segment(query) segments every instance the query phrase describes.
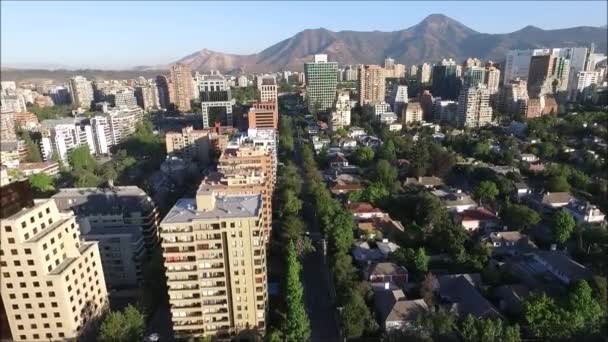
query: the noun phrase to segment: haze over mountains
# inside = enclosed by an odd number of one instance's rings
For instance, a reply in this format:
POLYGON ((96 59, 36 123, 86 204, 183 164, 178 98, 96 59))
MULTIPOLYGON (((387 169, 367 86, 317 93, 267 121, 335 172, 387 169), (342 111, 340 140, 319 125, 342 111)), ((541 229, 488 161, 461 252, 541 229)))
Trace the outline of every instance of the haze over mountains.
MULTIPOLYGON (((607 52, 607 34, 606 27, 576 27, 563 29, 545 30, 532 26, 527 26, 518 31, 502 34, 494 34, 480 33, 449 17, 441 14, 432 14, 418 24, 403 30, 388 32, 332 31, 322 28, 304 30, 255 54, 247 55, 230 54, 203 49, 173 62, 187 63, 196 71, 219 70, 223 72, 237 71, 242 68, 248 72, 259 72, 287 70, 302 70, 304 62, 311 60, 314 54, 326 53, 331 61, 336 61, 342 65, 362 63, 381 64, 386 56, 390 56, 399 62, 407 64, 438 61, 442 58, 454 58, 459 61, 472 57, 502 61, 507 50, 548 47, 587 46, 593 41, 596 45, 596 51, 607 52)), ((148 73, 152 71, 167 68, 168 65, 141 66, 129 70, 148 73)))

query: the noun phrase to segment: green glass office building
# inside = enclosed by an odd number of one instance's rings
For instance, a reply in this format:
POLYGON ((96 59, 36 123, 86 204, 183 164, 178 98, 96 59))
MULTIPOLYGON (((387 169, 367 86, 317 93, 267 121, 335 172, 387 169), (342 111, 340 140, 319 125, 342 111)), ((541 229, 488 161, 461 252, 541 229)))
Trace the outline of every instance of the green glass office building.
POLYGON ((333 107, 336 95, 338 63, 334 62, 327 62, 327 55, 315 55, 314 62, 305 63, 304 67, 306 87, 306 99, 309 112, 312 112, 316 109, 323 111, 329 110, 333 107))

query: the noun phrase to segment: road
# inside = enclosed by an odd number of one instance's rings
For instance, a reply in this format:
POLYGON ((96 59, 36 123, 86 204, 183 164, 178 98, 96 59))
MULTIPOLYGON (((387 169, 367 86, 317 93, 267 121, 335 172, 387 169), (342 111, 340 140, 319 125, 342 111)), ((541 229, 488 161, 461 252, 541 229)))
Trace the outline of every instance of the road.
MULTIPOLYGON (((323 254, 323 248, 321 242, 321 235, 318 227, 312 219, 306 222, 311 233, 310 235, 316 248, 316 252, 311 253, 306 256, 302 262, 303 270, 303 280, 305 300, 308 315, 311 325, 311 342, 317 342, 340 341, 339 325, 337 320, 335 303, 331 288, 329 271, 327 263, 323 254)), ((294 129, 296 133, 295 159, 302 179, 305 180, 302 169, 300 151, 301 146, 299 133, 294 121, 294 129)), ((305 208, 305 212, 313 212, 312 208, 305 208)), ((304 205, 308 206, 309 202, 304 205)))

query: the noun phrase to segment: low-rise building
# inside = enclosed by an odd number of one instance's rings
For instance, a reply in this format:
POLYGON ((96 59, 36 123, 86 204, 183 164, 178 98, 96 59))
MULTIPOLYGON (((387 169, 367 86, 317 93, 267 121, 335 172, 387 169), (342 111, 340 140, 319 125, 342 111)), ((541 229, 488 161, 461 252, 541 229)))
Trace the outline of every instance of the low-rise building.
POLYGON ((545 206, 551 208, 555 209, 556 208, 560 208, 566 206, 574 200, 570 193, 566 192, 546 192, 542 197, 541 203, 545 206))
POLYGON ((604 222, 605 218, 605 214, 596 206, 588 202, 572 201, 565 207, 571 214, 578 223, 599 223, 604 222))
POLYGON ((375 291, 374 296, 374 304, 379 322, 383 329, 387 332, 394 330, 413 329, 419 317, 420 317, 430 310, 424 299, 407 300, 402 290, 383 290, 375 291))
POLYGON ((480 207, 479 208, 469 209, 459 212, 455 213, 455 222, 460 224, 468 231, 476 231, 480 229, 489 229, 497 227, 499 224, 499 220, 497 216, 486 208, 480 207))
POLYGON ((406 268, 391 262, 382 262, 368 265, 365 269, 364 273, 366 280, 372 283, 391 283, 396 285, 401 288, 404 288, 408 281, 408 272, 406 268))
POLYGON ((42 173, 53 176, 59 174, 59 164, 56 162, 48 161, 46 162, 20 163, 18 169, 26 176, 42 173))
POLYGON ((424 177, 425 176, 421 177, 408 177, 404 183, 404 185, 410 185, 423 187, 429 189, 436 188, 443 185, 444 184, 442 179, 434 176, 424 177))
POLYGON ((476 319, 495 318, 501 318, 502 316, 494 306, 480 293, 478 289, 481 284, 481 277, 477 274, 451 274, 437 277, 436 291, 441 299, 447 303, 447 310, 454 312, 459 316, 463 318, 470 314, 476 319))
POLYGON ((477 207, 477 203, 474 201, 470 195, 463 192, 459 189, 445 189, 439 189, 432 191, 432 194, 439 198, 446 209, 451 212, 462 212, 468 209, 472 209, 477 207))

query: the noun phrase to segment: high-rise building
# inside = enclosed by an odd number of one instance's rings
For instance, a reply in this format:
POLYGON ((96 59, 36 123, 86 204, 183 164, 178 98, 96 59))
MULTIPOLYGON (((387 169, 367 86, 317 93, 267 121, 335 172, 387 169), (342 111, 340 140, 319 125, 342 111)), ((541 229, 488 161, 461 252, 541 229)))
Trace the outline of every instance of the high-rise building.
POLYGON ((344 70, 344 81, 357 81, 358 77, 358 68, 351 65, 348 65, 344 70))
POLYGON ((439 98, 434 101, 433 108, 433 116, 435 122, 454 123, 456 121, 457 107, 457 101, 442 100, 439 98))
POLYGON ((87 109, 91 107, 94 99, 93 94, 93 88, 91 82, 85 78, 81 76, 77 76, 69 80, 69 85, 70 91, 72 98, 72 104, 87 109))
POLYGON ((531 50, 511 50, 507 52, 504 73, 504 83, 519 78, 527 81, 529 74, 531 58, 532 56, 551 55, 551 49, 533 49, 531 50))
POLYGON ((499 89, 500 77, 500 70, 494 66, 490 66, 490 67, 486 69, 486 76, 485 83, 487 87, 490 92, 490 94, 494 94, 498 93, 499 89))
POLYGON ((459 96, 457 112, 458 125, 466 127, 473 127, 477 128, 491 123, 492 117, 492 109, 490 105, 490 95, 489 91, 485 85, 480 85, 467 88, 463 88, 459 96))
POLYGON ((569 89, 569 99, 572 101, 583 101, 591 98, 593 91, 599 80, 599 72, 595 71, 582 71, 576 73, 571 79, 569 89))
POLYGON ((244 330, 256 329, 264 331, 266 322, 267 294, 266 260, 262 208, 263 203, 261 194, 236 195, 232 194, 221 195, 212 189, 202 188, 197 193, 195 198, 179 199, 161 223, 162 247, 166 272, 173 327, 176 336, 214 336, 227 337, 244 330))
POLYGON ((335 62, 328 62, 327 55, 314 55, 314 61, 305 63, 304 68, 306 91, 306 99, 309 112, 313 112, 317 110, 324 111, 331 109, 334 104, 336 94, 337 80, 337 74, 338 64, 335 62))
POLYGON ((127 87, 120 87, 113 92, 114 106, 116 107, 120 107, 122 106, 131 108, 137 106, 137 100, 135 96, 134 89, 127 87))
POLYGON ((485 82, 485 68, 478 66, 469 66, 465 71, 463 79, 463 84, 465 88, 472 86, 476 86, 485 82))
POLYGON ((431 65, 427 63, 423 63, 419 69, 418 70, 417 78, 421 84, 426 84, 430 82, 431 81, 432 69, 431 65))
POLYGON ((404 105, 408 103, 408 90, 407 86, 403 85, 397 85, 393 90, 389 98, 389 103, 392 108, 394 113, 401 113, 404 105))
POLYGON ((458 97, 460 86, 460 81, 457 75, 457 68, 458 66, 454 60, 447 60, 443 59, 441 63, 433 67, 432 76, 432 91, 433 95, 443 98, 453 100, 458 97))
POLYGON ((414 123, 419 122, 423 120, 423 111, 421 106, 419 102, 410 102, 405 106, 404 111, 402 115, 402 124, 407 125, 414 123))
POLYGON ((192 73, 190 67, 186 64, 178 63, 171 66, 170 71, 171 85, 174 96, 172 100, 178 111, 191 111, 192 87, 192 73))
POLYGON ((499 106, 499 111, 502 113, 514 115, 523 115, 526 113, 529 99, 527 88, 527 83, 525 80, 515 79, 516 80, 506 81, 500 93, 499 106))
POLYGON ((53 199, 48 199, 33 201, 29 188, 24 182, 6 184, 0 192, 2 201, 2 229, 0 249, 2 253, 0 280, 1 297, 14 341, 42 341, 77 340, 95 319, 99 318, 107 308, 107 291, 97 242, 80 241, 80 234, 73 214, 59 212, 53 199))
POLYGON ((273 100, 265 102, 255 102, 248 112, 248 128, 263 128, 278 129, 278 111, 277 104, 276 100, 273 100))
POLYGON ((277 84, 275 76, 266 75, 266 76, 261 77, 259 84, 258 83, 259 98, 261 102, 277 102, 278 98, 277 93, 277 84))
POLYGON ((555 60, 552 55, 544 55, 532 56, 530 60, 529 72, 527 80, 529 89, 540 88, 545 81, 552 73, 554 66, 554 62, 555 60))
POLYGON ((418 73, 418 66, 416 64, 412 64, 410 67, 409 72, 409 77, 416 77, 418 73))
POLYGON ((158 87, 154 84, 147 84, 143 85, 135 86, 135 95, 137 100, 137 104, 145 110, 149 110, 155 108, 160 108, 160 101, 158 91, 158 87))
POLYGON ((392 70, 395 64, 395 60, 389 57, 386 57, 384 61, 384 68, 388 70, 392 70))
POLYGON ((169 82, 166 76, 162 75, 160 75, 156 77, 156 83, 158 94, 159 103, 161 108, 167 109, 170 103, 169 88, 169 82))
POLYGON ((339 128, 343 128, 350 125, 351 117, 351 113, 350 96, 348 91, 342 91, 337 94, 336 103, 331 113, 330 128, 334 131, 338 130, 339 128))
POLYGON ((211 129, 210 128, 199 130, 195 130, 191 125, 183 128, 178 132, 167 132, 165 136, 167 155, 198 161, 202 165, 209 164, 211 151, 218 155, 227 147, 229 139, 229 134, 232 130, 223 129, 219 127, 211 129))
POLYGON ((204 75, 202 80, 199 81, 199 87, 203 121, 203 126, 206 128, 211 126, 218 122, 222 125, 229 126, 233 126, 233 118, 232 109, 235 102, 231 95, 231 89, 225 77, 218 73, 216 74, 204 75), (221 110, 222 113, 213 115, 212 110, 221 110), (220 117, 224 114, 224 118, 220 117))
POLYGON ((373 105, 381 103, 385 101, 385 80, 384 69, 377 65, 362 65, 359 67, 358 76, 359 102, 360 106, 369 105, 373 105))

